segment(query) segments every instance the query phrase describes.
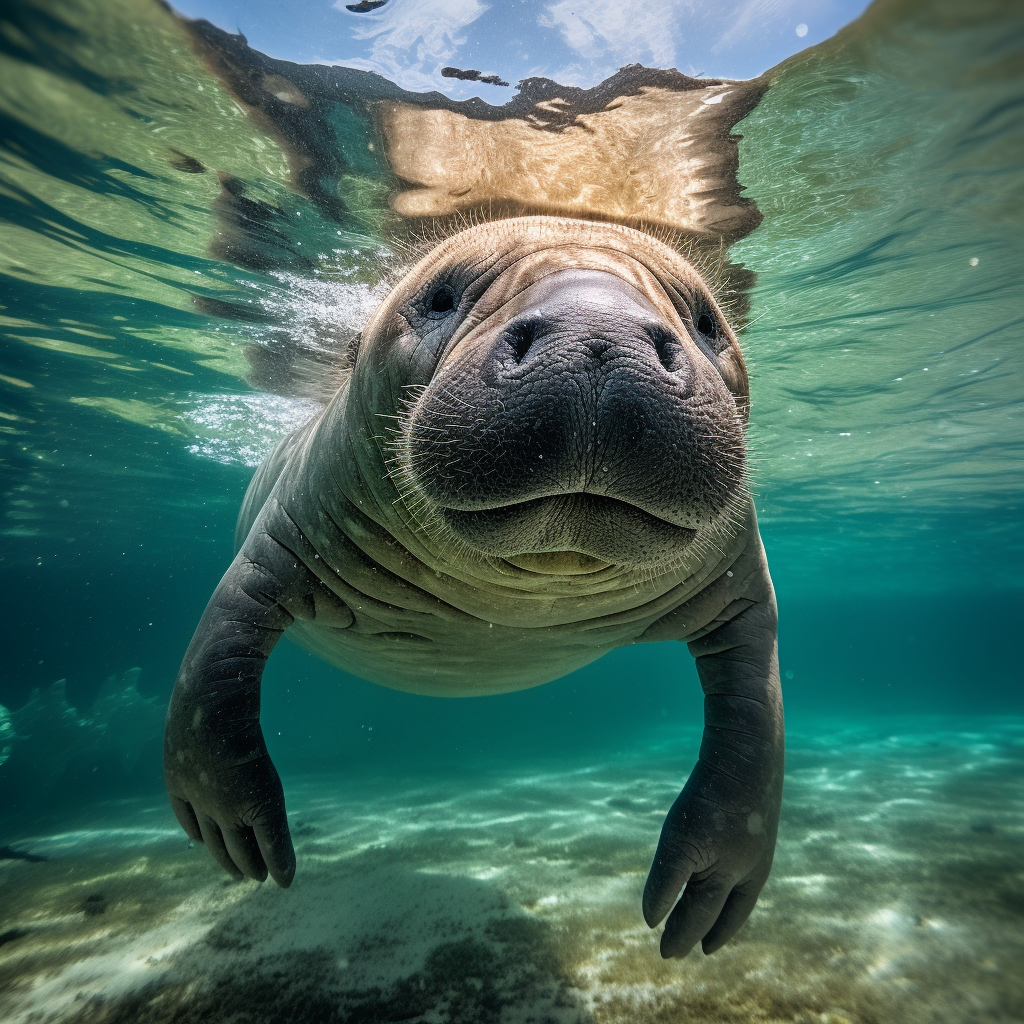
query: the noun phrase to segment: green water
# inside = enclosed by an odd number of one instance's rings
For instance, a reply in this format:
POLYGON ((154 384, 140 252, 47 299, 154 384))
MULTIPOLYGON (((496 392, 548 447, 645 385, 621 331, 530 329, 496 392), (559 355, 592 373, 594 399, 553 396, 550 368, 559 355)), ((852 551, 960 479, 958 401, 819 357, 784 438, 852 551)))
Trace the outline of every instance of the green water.
POLYGON ((1012 4, 981 6, 877 5, 859 23, 811 53, 793 58, 778 72, 767 98, 743 126, 741 178, 765 215, 765 224, 735 250, 758 274, 754 324, 745 347, 753 363, 759 414, 754 418, 768 526, 802 547, 801 584, 812 587, 815 546, 829 568, 872 590, 991 588, 1020 584, 1016 509, 1020 493, 1021 311, 1022 220, 1021 27, 1012 4))
POLYGON ((662 818, 696 754, 702 705, 689 657, 673 644, 617 651, 568 679, 507 697, 451 702, 394 693, 346 676, 283 644, 265 673, 263 724, 299 824, 300 878, 291 892, 223 887, 212 862, 187 848, 161 797, 158 721, 195 622, 230 558, 235 515, 255 465, 314 405, 248 384, 247 346, 279 347, 360 329, 396 262, 388 204, 394 184, 366 119, 339 103, 329 115, 346 166, 332 181, 344 213, 296 185, 297 158, 278 129, 244 109, 173 14, 155 3, 83 2, 14 4, 0 16, 0 485, 1 705, 14 711, 62 678, 67 700, 0 764, 0 843, 49 857, 44 864, 0 859, 0 933, 20 932, 0 949, 0 1011, 14 1020, 233 1020, 211 993, 230 976, 249 1020, 614 1021, 1018 1021, 1024 1016, 1020 979, 1021 699, 1024 338, 1024 17, 1018 3, 880 2, 839 35, 768 72, 766 95, 741 124, 739 179, 765 218, 729 255, 756 274, 742 345, 751 370, 753 475, 759 519, 780 603, 781 666, 791 732, 786 807, 775 874, 750 925, 720 956, 663 964, 638 912, 638 896, 662 818), (224 179, 281 212, 264 240, 274 266, 260 271, 225 258, 224 179), (140 700, 123 713, 135 740, 118 746, 95 699, 136 665, 140 700))

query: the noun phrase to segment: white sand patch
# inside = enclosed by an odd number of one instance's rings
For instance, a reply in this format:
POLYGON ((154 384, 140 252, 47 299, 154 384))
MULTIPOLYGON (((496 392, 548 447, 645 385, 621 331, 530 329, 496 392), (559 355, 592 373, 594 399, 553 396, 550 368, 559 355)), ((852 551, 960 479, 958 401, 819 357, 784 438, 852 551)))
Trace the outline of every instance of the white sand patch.
MULTIPOLYGON (((98 928, 86 939, 75 942, 55 938, 63 958, 79 950, 82 958, 52 973, 40 975, 24 990, 13 992, 3 1007, 5 1024, 25 1024, 40 1020, 60 1020, 72 1011, 77 1003, 92 996, 102 996, 108 1000, 124 997, 150 984, 161 971, 167 971, 178 953, 200 942, 222 913, 239 900, 240 891, 215 884, 191 894, 157 926, 140 934, 126 935, 113 928, 98 928)), ((67 922, 65 918, 48 921, 50 927, 67 922)), ((45 946, 36 945, 34 953, 45 952, 45 946)))

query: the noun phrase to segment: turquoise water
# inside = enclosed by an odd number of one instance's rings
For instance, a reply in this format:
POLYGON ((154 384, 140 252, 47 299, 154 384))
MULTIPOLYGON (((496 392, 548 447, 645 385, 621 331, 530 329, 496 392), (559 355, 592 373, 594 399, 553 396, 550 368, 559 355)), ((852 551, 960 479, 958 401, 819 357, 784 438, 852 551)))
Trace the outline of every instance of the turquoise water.
POLYGON ((876 3, 854 24, 766 73, 759 101, 740 123, 738 179, 763 219, 730 246, 729 261, 750 270, 741 341, 751 371, 753 488, 780 608, 780 657, 789 726, 785 805, 775 868, 752 920, 720 954, 662 962, 638 902, 662 820, 699 747, 701 694, 689 655, 675 643, 622 649, 562 681, 498 698, 454 702, 393 692, 344 675, 284 643, 265 672, 263 729, 286 786, 300 869, 292 890, 225 883, 207 854, 191 848, 164 803, 160 727, 174 676, 203 606, 231 558, 234 519, 255 465, 317 406, 280 359, 313 353, 359 329, 405 256, 393 174, 376 123, 357 102, 313 93, 314 72, 259 64, 263 91, 314 96, 289 123, 255 103, 203 34, 157 4, 99 1, 11 6, 0 18, 0 275, 3 660, 0 684, 0 898, 0 1015, 6 1020, 489 1021, 1020 1021, 1021 865, 1022 404, 1024 300, 1024 21, 1016 4, 876 3))

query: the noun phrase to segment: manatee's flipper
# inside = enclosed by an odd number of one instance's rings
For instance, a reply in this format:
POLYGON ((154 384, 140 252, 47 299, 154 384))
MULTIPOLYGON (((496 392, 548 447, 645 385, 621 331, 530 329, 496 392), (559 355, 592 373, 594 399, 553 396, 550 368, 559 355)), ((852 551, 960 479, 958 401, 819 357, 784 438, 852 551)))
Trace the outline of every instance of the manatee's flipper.
POLYGON ((258 527, 253 530, 210 599, 181 666, 169 706, 165 737, 165 778, 173 811, 189 837, 206 845, 214 857, 231 875, 264 880, 268 873, 284 888, 291 884, 295 868, 295 858, 288 828, 282 784, 267 751, 259 721, 261 680, 265 662, 284 630, 297 618, 328 618, 333 625, 344 626, 352 622, 349 611, 306 567, 301 557, 258 527))
POLYGON ((773 856, 781 804, 784 752, 783 719, 776 639, 777 613, 769 582, 765 599, 749 604, 734 617, 689 643, 705 695, 705 725, 698 763, 667 816, 644 893, 643 910, 648 924, 653 928, 670 912, 660 944, 663 957, 684 956, 699 940, 708 955, 726 943, 746 921, 769 874, 773 856))

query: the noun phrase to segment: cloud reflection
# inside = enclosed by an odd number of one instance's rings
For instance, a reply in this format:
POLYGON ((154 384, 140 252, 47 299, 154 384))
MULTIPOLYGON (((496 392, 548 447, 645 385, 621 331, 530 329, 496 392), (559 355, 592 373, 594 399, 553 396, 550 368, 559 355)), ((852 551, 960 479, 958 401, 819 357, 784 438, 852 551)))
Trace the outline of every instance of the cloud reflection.
POLYGON ((590 61, 613 60, 619 64, 642 63, 662 67, 672 67, 676 58, 676 39, 681 35, 676 24, 683 13, 692 18, 694 12, 692 4, 681 4, 676 0, 656 0, 652 2, 631 2, 620 0, 590 0, 585 5, 573 0, 562 0, 547 8, 547 12, 538 19, 540 27, 557 29, 568 47, 590 61))
MULTIPOLYGON (((352 37, 361 40, 373 40, 368 59, 357 58, 323 62, 380 72, 403 88, 413 91, 436 89, 441 82, 439 68, 450 61, 467 39, 462 32, 488 10, 488 6, 476 0, 396 0, 370 17, 364 16, 350 28, 352 37)), ((336 0, 333 7, 341 12, 346 10, 346 0, 336 0)))
MULTIPOLYGON (((744 0, 727 9, 728 15, 715 33, 716 40, 709 51, 715 55, 731 48, 747 45, 767 28, 777 32, 784 29, 802 38, 807 34, 807 25, 801 34, 796 28, 796 23, 815 9, 805 0, 744 0)), ((829 0, 819 0, 820 16, 824 14, 826 9, 832 6, 829 0)))
MULTIPOLYGON (((560 81, 583 77, 571 84, 590 84, 594 75, 607 76, 626 63, 638 63, 665 68, 674 66, 691 75, 719 75, 720 54, 757 48, 766 36, 795 32, 802 39, 809 30, 800 20, 815 9, 807 0, 737 0, 709 3, 704 0, 590 0, 585 5, 573 0, 557 0, 536 20, 539 27, 558 30, 565 46, 591 66, 572 66, 552 73, 560 81)), ((819 13, 843 20, 833 0, 818 0, 819 13)))

